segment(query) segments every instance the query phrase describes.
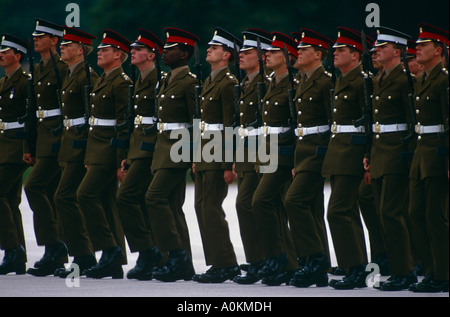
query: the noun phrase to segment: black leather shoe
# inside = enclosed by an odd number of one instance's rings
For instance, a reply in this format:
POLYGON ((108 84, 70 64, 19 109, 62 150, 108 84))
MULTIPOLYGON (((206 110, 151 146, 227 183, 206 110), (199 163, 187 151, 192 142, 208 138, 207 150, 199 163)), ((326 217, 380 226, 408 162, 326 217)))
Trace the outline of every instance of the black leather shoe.
POLYGON ((19 275, 26 273, 25 268, 26 270, 26 254, 25 250, 22 245, 15 248, 5 250, 5 252, 3 260, 0 264, 0 275, 5 275, 13 272, 19 275))
POLYGON ((122 279, 123 275, 122 262, 125 256, 122 250, 118 245, 114 247, 106 250, 103 250, 102 255, 97 265, 96 265, 86 270, 82 273, 91 278, 100 279, 106 277, 111 277, 114 279, 122 279))
POLYGON ((206 273, 194 275, 193 280, 200 283, 222 283, 228 280, 232 280, 241 273, 240 269, 238 265, 232 267, 226 268, 219 268, 211 267, 206 273))
POLYGON ((283 284, 289 285, 289 283, 293 276, 295 272, 296 271, 287 271, 285 272, 280 273, 270 276, 266 277, 262 279, 261 283, 266 285, 269 286, 279 286, 283 284))
POLYGON ((330 270, 330 274, 335 275, 340 275, 345 276, 346 270, 342 268, 338 267, 332 267, 330 270))
POLYGON ((75 256, 73 261, 71 265, 70 265, 68 269, 64 268, 57 269, 54 274, 62 278, 65 278, 75 270, 74 265, 78 266, 80 276, 84 274, 86 270, 98 264, 94 254, 91 253, 91 254, 83 256, 75 256))
POLYGON ((432 275, 428 275, 423 278, 421 282, 417 283, 414 283, 410 285, 409 290, 415 292, 432 293, 445 292, 449 292, 449 281, 447 280, 436 280, 432 275))
POLYGON ((328 276, 326 272, 330 269, 330 262, 328 257, 325 252, 321 252, 307 257, 305 263, 300 269, 296 271, 293 277, 290 282, 290 285, 301 287, 308 287, 315 284, 319 287, 323 287, 328 286, 328 276))
POLYGON ((158 250, 155 245, 153 247, 147 250, 139 252, 139 256, 136 263, 135 267, 127 273, 127 278, 130 279, 147 280, 151 280, 153 275, 153 270, 156 265, 163 257, 163 256, 158 250))
POLYGON ((35 262, 34 266, 35 268, 39 268, 42 266, 48 267, 48 263, 52 262, 59 263, 65 263, 68 256, 68 251, 67 247, 63 241, 57 243, 50 245, 46 245, 44 254, 42 258, 36 262, 35 262))
POLYGON ((365 271, 366 264, 362 264, 357 266, 350 268, 348 272, 343 279, 337 281, 329 284, 331 286, 336 289, 343 290, 358 288, 362 288, 367 287, 366 282, 366 278, 369 273, 365 271))
POLYGON ((192 280, 195 273, 191 258, 183 248, 179 248, 174 250, 169 251, 169 255, 168 260, 165 265, 164 265, 153 271, 153 278, 160 281, 167 282, 174 282, 178 280, 183 280, 187 281, 192 280))
MULTIPOLYGON (((238 275, 232 280, 236 283, 241 284, 247 284, 245 285, 253 284, 257 282, 262 279, 257 275, 257 272, 261 269, 265 262, 259 262, 254 264, 250 264, 247 266, 245 271, 248 273, 244 275, 238 275)), ((242 264, 240 267, 242 271, 242 264)))
POLYGON ((261 278, 263 278, 280 274, 285 269, 288 264, 288 260, 286 255, 284 252, 283 254, 273 257, 266 259, 266 260, 263 266, 257 273, 257 275, 261 278))
POLYGON ((413 271, 412 273, 405 275, 394 275, 392 276, 385 282, 380 283, 380 290, 385 291, 397 291, 401 290, 408 289, 410 285, 417 282, 417 277, 413 271))

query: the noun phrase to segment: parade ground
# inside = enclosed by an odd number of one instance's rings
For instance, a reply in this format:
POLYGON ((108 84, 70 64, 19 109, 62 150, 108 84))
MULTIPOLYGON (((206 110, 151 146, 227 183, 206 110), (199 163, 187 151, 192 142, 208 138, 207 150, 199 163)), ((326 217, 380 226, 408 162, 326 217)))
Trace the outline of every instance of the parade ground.
MULTIPOLYGON (((383 292, 370 287, 351 290, 336 290, 331 287, 321 287, 299 288, 284 285, 275 287, 266 286, 259 282, 253 285, 240 285, 230 281, 220 284, 202 284, 191 281, 180 281, 172 283, 167 283, 156 281, 144 281, 130 280, 126 278, 114 280, 110 278, 98 280, 83 277, 69 280, 52 276, 43 277, 10 274, 5 276, 0 276, 0 298, 7 297, 138 297, 175 298, 176 303, 186 305, 185 299, 191 299, 197 302, 203 298, 211 298, 227 300, 242 298, 254 299, 258 298, 262 301, 267 301, 271 298, 320 297, 363 297, 367 298, 378 297, 392 298, 403 297, 448 297, 449 293, 426 294, 407 291, 389 292, 383 292)), ((192 184, 188 184, 184 209, 190 232, 194 265, 197 274, 205 272, 208 268, 205 264, 201 240, 194 208, 194 188, 192 184)), ((239 263, 245 263, 245 258, 240 237, 235 207, 235 200, 238 188, 234 182, 229 188, 228 196, 224 202, 224 208, 230 229, 231 238, 239 263)), ((27 268, 32 266, 43 254, 45 248, 37 246, 34 234, 32 213, 24 193, 21 208, 24 226, 28 259, 27 268)), ((131 253, 127 248, 128 264, 123 267, 125 275, 135 265, 138 253, 131 253)), ((330 235, 330 252, 332 259, 332 267, 337 265, 330 235)), ((328 201, 329 193, 329 184, 325 188, 325 207, 328 201)), ((329 279, 343 277, 329 275, 329 279)), ((101 252, 97 252, 97 259, 101 257, 101 252)), ((388 277, 380 277, 381 282, 388 277)))

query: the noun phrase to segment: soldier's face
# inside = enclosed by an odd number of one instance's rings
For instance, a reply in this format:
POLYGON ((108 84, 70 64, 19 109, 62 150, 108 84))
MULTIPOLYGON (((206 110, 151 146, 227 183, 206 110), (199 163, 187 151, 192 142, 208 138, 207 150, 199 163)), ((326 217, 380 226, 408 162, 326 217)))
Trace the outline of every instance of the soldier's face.
POLYGON ((416 56, 417 62, 421 64, 425 64, 431 61, 437 57, 441 57, 442 48, 438 46, 436 48, 434 44, 434 43, 430 41, 431 42, 426 42, 417 44, 416 48, 417 50, 416 56))
MULTIPOLYGON (((37 36, 33 38, 34 42, 34 48, 35 52, 40 53, 47 52, 51 49, 53 42, 54 42, 50 36, 51 35, 44 34, 46 35, 38 36, 37 36)), ((56 42, 57 44, 57 39, 56 42)))
POLYGON ((383 65, 389 63, 393 58, 401 56, 400 55, 400 51, 399 49, 395 49, 391 43, 388 43, 383 45, 375 47, 376 61, 383 65))
POLYGON ((142 65, 150 61, 152 61, 155 54, 149 51, 147 48, 143 47, 134 47, 131 51, 131 63, 134 65, 138 65, 136 66, 142 65))
POLYGON ((347 47, 337 47, 334 52, 334 63, 336 67, 341 68, 342 68, 349 65, 353 62, 359 58, 358 53, 355 52, 353 53, 349 51, 351 50, 347 47))
POLYGON ((407 60, 408 66, 410 70, 411 73, 417 76, 419 75, 422 70, 423 72, 423 65, 422 65, 417 62, 417 58, 410 58, 408 59, 407 60))
POLYGON ((286 66, 286 60, 284 54, 281 50, 276 50, 274 51, 268 51, 266 54, 266 66, 271 69, 276 69, 281 67, 286 66))
POLYGON ((0 67, 6 68, 7 67, 13 65, 20 60, 20 56, 19 54, 15 54, 13 49, 9 49, 3 52, 0 52, 0 67))
POLYGON ((307 67, 312 64, 318 60, 320 60, 320 53, 317 51, 312 47, 303 47, 298 49, 298 57, 297 62, 298 60, 298 67, 303 68, 307 67))
POLYGON ((103 69, 107 69, 118 60, 120 60, 121 55, 120 51, 114 51, 112 47, 103 47, 105 48, 100 48, 97 54, 97 65, 103 69))
POLYGON ((178 46, 178 45, 175 46, 167 48, 164 49, 162 54, 161 59, 164 65, 168 66, 177 64, 178 63, 183 59, 183 53, 178 46))
POLYGON ((61 59, 66 62, 70 62, 77 58, 78 56, 83 55, 82 47, 79 44, 75 43, 70 43, 68 44, 62 45, 60 46, 61 54, 61 59))
POLYGON ((219 63, 220 62, 229 58, 230 53, 224 50, 222 45, 211 45, 207 50, 207 52, 206 61, 211 64, 219 63))
POLYGON ((240 68, 244 70, 252 70, 259 67, 258 59, 258 55, 256 49, 251 49, 244 51, 240 52, 239 56, 240 62, 240 68))

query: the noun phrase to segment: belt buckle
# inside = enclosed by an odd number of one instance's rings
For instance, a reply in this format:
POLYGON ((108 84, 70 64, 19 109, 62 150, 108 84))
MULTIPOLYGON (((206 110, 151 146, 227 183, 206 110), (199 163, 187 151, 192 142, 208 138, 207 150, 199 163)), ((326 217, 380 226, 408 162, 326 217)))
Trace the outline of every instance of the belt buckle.
POLYGON ((65 121, 64 122, 67 129, 69 129, 71 126, 71 121, 70 123, 71 120, 67 118, 63 120, 65 121))
POLYGON ((331 129, 332 131, 332 133, 337 133, 337 125, 335 121, 332 125, 331 129))
POLYGON ((417 134, 421 134, 421 126, 419 122, 418 125, 417 123, 415 127, 415 131, 417 134))
POLYGON ((205 123, 206 122, 202 121, 200 127, 201 133, 203 133, 205 129, 205 123))
POLYGON ((265 126, 264 125, 263 130, 264 137, 268 137, 267 136, 269 133, 269 126, 265 126))
POLYGON ((240 132, 241 139, 244 139, 245 137, 245 129, 242 127, 241 127, 239 132, 240 132))
POLYGON ((45 118, 45 114, 44 110, 37 110, 38 114, 38 118, 40 119, 44 119, 45 118))
POLYGON ((162 122, 158 123, 158 129, 161 134, 164 130, 164 123, 160 123, 162 122))
POLYGON ((303 127, 299 127, 301 128, 297 128, 297 133, 300 138, 300 136, 303 137, 304 136, 303 127))
POLYGON ((5 129, 6 131, 6 123, 5 123, 0 120, 0 130, 4 131, 5 129))
POLYGON ((89 120, 89 123, 92 127, 95 123, 95 117, 93 116, 91 116, 89 120))
POLYGON ((142 119, 143 117, 139 115, 137 115, 135 119, 137 125, 141 125, 142 121, 142 119))
POLYGON ((380 133, 381 131, 381 127, 379 123, 375 123, 375 130, 374 128, 375 131, 373 132, 380 133))

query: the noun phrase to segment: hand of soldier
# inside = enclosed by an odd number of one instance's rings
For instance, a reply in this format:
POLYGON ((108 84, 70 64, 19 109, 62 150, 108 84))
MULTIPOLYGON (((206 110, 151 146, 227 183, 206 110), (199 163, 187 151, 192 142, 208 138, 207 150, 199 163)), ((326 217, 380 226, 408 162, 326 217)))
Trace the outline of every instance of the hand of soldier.
POLYGON ((366 172, 370 172, 370 160, 368 158, 364 158, 363 161, 363 165, 364 169, 366 172))
POLYGON ((294 179, 295 175, 295 169, 294 167, 291 171, 292 176, 294 179))
POLYGON ((28 164, 33 165, 34 165, 35 161, 35 158, 29 153, 24 153, 23 156, 23 161, 28 164))
POLYGON ((127 171, 125 169, 126 159, 125 159, 121 161, 121 166, 117 171, 117 175, 119 182, 122 182, 125 177, 127 173, 127 171))
POLYGON ((225 183, 229 185, 236 179, 237 175, 231 170, 225 170, 224 173, 224 177, 225 183))
POLYGON ((195 163, 192 164, 192 169, 191 169, 193 174, 195 174, 195 163))

